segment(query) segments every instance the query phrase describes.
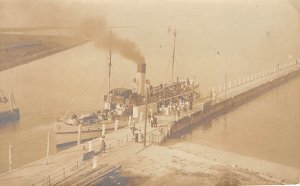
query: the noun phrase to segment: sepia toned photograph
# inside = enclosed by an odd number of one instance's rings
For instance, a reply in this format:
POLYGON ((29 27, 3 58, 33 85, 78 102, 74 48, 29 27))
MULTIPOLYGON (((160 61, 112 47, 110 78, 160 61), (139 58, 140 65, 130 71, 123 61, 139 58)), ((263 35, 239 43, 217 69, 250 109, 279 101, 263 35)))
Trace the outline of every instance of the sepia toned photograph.
POLYGON ((300 185, 300 0, 0 0, 0 186, 184 186, 300 185))

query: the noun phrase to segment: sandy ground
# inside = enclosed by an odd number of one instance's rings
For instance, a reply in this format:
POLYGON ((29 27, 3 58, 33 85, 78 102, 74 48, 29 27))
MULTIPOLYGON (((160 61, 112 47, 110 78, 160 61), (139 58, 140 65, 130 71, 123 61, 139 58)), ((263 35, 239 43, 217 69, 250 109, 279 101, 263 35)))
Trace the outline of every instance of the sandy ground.
POLYGON ((153 145, 130 158, 122 163, 124 177, 125 176, 129 177, 129 181, 126 185, 142 185, 146 186, 151 185, 170 185, 174 186, 178 185, 214 185, 218 186, 227 185, 249 185, 264 184, 268 185, 277 184, 297 184, 300 177, 300 170, 282 165, 237 154, 211 148, 191 143, 178 143, 169 147, 157 146, 153 145))

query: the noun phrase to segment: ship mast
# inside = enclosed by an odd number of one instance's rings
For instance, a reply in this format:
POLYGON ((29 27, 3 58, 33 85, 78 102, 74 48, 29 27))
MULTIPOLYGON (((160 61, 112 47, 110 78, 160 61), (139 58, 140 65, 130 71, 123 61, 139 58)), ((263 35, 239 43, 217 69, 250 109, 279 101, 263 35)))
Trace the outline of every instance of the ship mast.
POLYGON ((109 66, 108 81, 108 95, 109 97, 111 86, 111 70, 112 62, 111 64, 112 52, 112 29, 110 32, 110 39, 109 54, 109 66))
POLYGON ((174 69, 175 55, 176 40, 176 27, 173 31, 173 37, 174 35, 173 40, 173 48, 172 63, 172 84, 174 81, 174 69))
POLYGON ((112 62, 111 64, 112 56, 112 48, 113 40, 112 33, 112 29, 114 29, 119 28, 117 29, 124 28, 134 28, 134 26, 110 26, 109 29, 110 27, 110 31, 109 46, 109 66, 108 81, 108 95, 109 95, 111 88, 111 72, 112 62))

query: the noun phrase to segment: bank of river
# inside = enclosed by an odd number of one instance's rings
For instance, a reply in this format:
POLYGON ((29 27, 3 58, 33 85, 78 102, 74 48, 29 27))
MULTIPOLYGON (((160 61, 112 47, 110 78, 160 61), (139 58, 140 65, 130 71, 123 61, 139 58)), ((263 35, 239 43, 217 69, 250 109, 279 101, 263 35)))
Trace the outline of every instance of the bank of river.
POLYGON ((151 185, 216 185, 249 185, 264 184, 268 185, 273 184, 294 184, 298 182, 300 170, 283 165, 253 158, 242 155, 191 143, 182 142, 168 146, 151 146, 132 157, 122 163, 122 169, 123 175, 129 178, 127 185, 142 185, 146 186, 151 185))

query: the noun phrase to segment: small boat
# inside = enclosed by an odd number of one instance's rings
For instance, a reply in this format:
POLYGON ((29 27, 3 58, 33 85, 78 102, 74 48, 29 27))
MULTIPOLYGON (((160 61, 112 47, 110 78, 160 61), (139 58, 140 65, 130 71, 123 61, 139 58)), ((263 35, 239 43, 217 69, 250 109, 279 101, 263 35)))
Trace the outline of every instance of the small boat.
MULTIPOLYGON (((77 133, 79 125, 81 125, 81 132, 90 132, 101 131, 104 123, 105 125, 105 130, 114 130, 116 126, 115 120, 113 120, 109 117, 107 110, 102 112, 99 111, 95 113, 87 113, 83 114, 78 117, 76 114, 69 114, 66 116, 57 120, 55 123, 56 126, 55 130, 57 134, 70 133, 77 133)), ((126 124, 118 123, 117 122, 118 128, 120 128, 126 126, 126 124)))
POLYGON ((14 94, 10 94, 9 99, 4 95, 3 90, 1 90, 0 103, 0 124, 12 123, 16 122, 20 120, 20 114, 19 109, 16 105, 15 99, 13 95, 14 94))

